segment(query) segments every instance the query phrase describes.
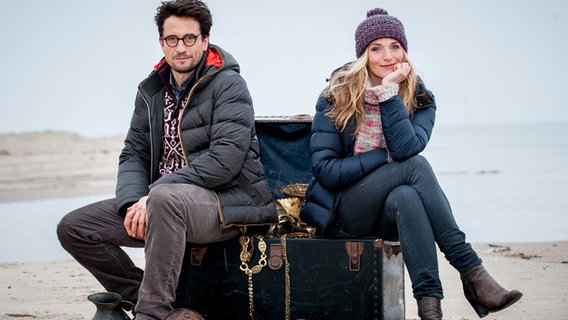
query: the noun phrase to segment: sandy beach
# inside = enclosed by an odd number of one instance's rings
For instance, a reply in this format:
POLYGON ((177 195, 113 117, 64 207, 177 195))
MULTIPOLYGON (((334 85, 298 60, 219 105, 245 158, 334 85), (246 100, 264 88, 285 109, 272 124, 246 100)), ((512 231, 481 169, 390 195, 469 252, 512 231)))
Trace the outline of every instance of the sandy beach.
MULTIPOLYGON (((53 132, 38 132, 22 134, 0 134, 0 204, 97 195, 108 195, 113 193, 119 152, 122 146, 123 137, 88 138, 69 133, 53 132)), ((485 266, 500 283, 508 288, 516 288, 524 293, 522 300, 508 309, 488 316, 484 319, 536 319, 559 320, 568 319, 568 241, 547 242, 472 243, 484 261, 485 266)), ((0 319, 92 319, 95 308, 86 298, 88 294, 104 290, 84 268, 70 258, 54 261, 10 262, 0 264, 0 319)), ((440 256, 440 269, 446 297, 443 301, 444 318, 462 320, 478 318, 463 296, 458 273, 440 256)), ((416 308, 408 278, 406 282, 406 319, 417 319, 416 308)), ((142 266, 144 260, 137 257, 136 262, 142 266)), ((23 226, 21 234, 26 234, 23 226)))
POLYGON ((115 136, 99 138, 87 138, 75 134, 62 132, 47 131, 18 134, 0 134, 0 203, 25 201, 55 198, 74 197, 101 194, 113 194, 117 169, 118 157, 123 145, 124 136, 115 136))

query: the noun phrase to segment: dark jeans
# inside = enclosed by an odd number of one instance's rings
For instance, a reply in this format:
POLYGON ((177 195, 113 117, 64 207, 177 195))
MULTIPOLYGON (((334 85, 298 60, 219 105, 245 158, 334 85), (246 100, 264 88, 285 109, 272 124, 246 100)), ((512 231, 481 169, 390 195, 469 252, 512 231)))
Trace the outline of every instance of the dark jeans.
POLYGON ((428 161, 423 156, 415 156, 403 162, 393 162, 379 168, 357 183, 343 191, 334 220, 328 230, 329 235, 344 237, 357 237, 374 236, 389 240, 399 240, 401 244, 404 260, 412 282, 414 296, 417 300, 423 296, 443 298, 443 291, 439 276, 436 247, 436 242, 451 265, 460 272, 464 272, 481 264, 481 260, 465 239, 465 235, 459 228, 453 216, 449 202, 440 186, 428 161))
POLYGON ((148 196, 147 207, 148 216, 145 241, 135 239, 128 236, 123 225, 124 218, 118 215, 115 200, 110 199, 91 204, 71 212, 62 218, 57 227, 57 233, 62 246, 109 291, 119 293, 126 301, 136 304, 136 320, 161 319, 172 309, 184 255, 186 242, 208 243, 226 240, 237 235, 237 229, 221 230, 217 197, 213 192, 197 186, 184 184, 167 184, 154 187, 148 196), (120 247, 145 247, 145 267, 143 271, 135 265, 128 255, 120 247))

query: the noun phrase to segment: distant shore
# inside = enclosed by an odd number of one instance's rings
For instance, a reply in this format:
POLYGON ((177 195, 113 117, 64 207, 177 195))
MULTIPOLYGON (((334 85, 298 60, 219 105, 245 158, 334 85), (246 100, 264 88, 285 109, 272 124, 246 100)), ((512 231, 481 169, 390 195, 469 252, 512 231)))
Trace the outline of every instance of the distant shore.
POLYGON ((44 131, 18 134, 0 134, 0 203, 55 198, 71 197, 98 194, 113 194, 115 186, 118 158, 123 145, 124 136, 116 136, 97 138, 90 138, 67 132, 44 131))

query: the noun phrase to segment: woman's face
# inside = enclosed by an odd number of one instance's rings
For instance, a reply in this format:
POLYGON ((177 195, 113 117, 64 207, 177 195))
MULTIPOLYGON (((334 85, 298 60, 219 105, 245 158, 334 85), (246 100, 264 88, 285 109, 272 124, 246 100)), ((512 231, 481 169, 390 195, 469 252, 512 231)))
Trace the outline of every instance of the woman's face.
POLYGON ((382 38, 374 40, 367 48, 368 52, 367 68, 368 68, 373 86, 380 85, 384 77, 394 71, 395 65, 403 62, 404 56, 404 51, 402 46, 397 40, 390 38, 382 38))

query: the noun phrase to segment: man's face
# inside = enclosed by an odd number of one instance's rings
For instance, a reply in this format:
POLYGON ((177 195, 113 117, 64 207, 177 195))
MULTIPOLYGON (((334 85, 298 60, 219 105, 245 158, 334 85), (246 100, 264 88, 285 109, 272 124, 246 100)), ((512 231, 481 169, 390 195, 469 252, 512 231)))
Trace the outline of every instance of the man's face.
MULTIPOLYGON (((192 72, 195 68, 203 56, 203 52, 208 48, 209 37, 203 37, 200 33, 200 27, 199 23, 195 18, 185 17, 170 16, 164 21, 163 30, 163 35, 160 40, 160 44, 166 60, 174 72, 181 74, 192 72), (169 38, 179 38, 175 46, 170 47, 164 39, 169 38), (188 47, 183 41, 187 42, 188 38, 195 38, 195 43, 188 47)), ((170 45, 178 39, 171 40, 170 45)))

